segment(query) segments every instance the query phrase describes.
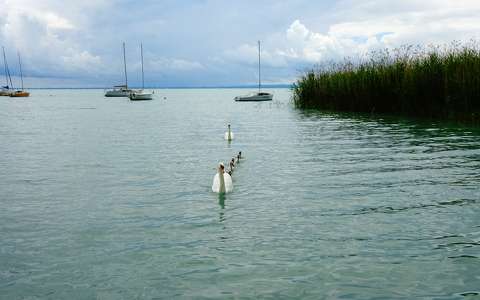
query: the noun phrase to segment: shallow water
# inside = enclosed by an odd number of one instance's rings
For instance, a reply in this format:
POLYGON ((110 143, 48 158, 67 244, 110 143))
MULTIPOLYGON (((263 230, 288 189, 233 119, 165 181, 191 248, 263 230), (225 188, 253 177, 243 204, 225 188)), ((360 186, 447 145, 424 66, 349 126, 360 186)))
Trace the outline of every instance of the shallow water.
POLYGON ((286 89, 275 90, 275 100, 269 103, 235 103, 232 98, 247 91, 230 89, 157 90, 155 101, 131 102, 122 98, 104 98, 101 90, 35 90, 29 99, 0 98, 0 293, 1 299, 136 299, 229 298, 318 299, 323 298, 378 299, 478 299, 480 291, 480 134, 478 130, 410 120, 360 117, 295 110, 289 101, 290 91, 286 89), (220 196, 211 192, 211 183, 219 160, 226 162, 240 150, 245 157, 234 171, 234 193, 220 196), (230 144, 222 139, 229 122, 236 139, 230 144))

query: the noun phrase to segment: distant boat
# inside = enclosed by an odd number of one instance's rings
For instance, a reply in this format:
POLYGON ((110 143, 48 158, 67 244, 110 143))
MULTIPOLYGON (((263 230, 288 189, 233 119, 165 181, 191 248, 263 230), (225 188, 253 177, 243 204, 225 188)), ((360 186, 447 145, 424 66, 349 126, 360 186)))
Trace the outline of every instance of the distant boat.
POLYGON ((123 48, 124 68, 125 84, 121 85, 117 85, 113 87, 114 88, 105 92, 105 97, 129 97, 129 96, 132 91, 132 90, 128 88, 127 70, 126 67, 125 47, 125 43, 123 43, 123 48))
POLYGON ((110 90, 106 91, 105 96, 106 97, 128 97, 132 90, 130 89, 125 85, 117 85, 119 86, 114 86, 112 90, 110 90))
POLYGON ((152 100, 153 92, 153 90, 151 93, 144 91, 144 77, 143 58, 143 46, 141 43, 141 52, 142 80, 142 90, 132 91, 129 96, 130 100, 134 101, 145 100, 152 100))
POLYGON ((238 96, 233 99, 236 101, 271 101, 273 98, 273 94, 266 92, 262 92, 261 89, 261 68, 260 47, 260 41, 258 41, 258 71, 259 75, 258 92, 254 92, 247 95, 242 96, 238 96))
POLYGON ((30 93, 26 91, 22 91, 18 90, 14 92, 13 92, 8 96, 12 97, 29 97, 30 93))
POLYGON ((131 92, 129 96, 130 100, 134 101, 145 100, 152 100, 153 98, 153 93, 155 92, 148 92, 141 90, 137 91, 135 91, 131 92))
POLYGON ((0 90, 0 96, 10 96, 11 92, 8 87, 9 86, 2 86, 0 90))
POLYGON ((22 69, 20 54, 18 51, 19 67, 20 74, 21 80, 21 90, 17 90, 11 93, 10 96, 11 97, 29 97, 30 93, 24 90, 23 76, 22 69))
POLYGON ((11 88, 12 84, 11 78, 5 53, 5 49, 6 48, 2 47, 3 52, 4 66, 4 70, 6 82, 6 85, 1 87, 0 92, 0 96, 11 96, 9 95, 13 92, 11 88))

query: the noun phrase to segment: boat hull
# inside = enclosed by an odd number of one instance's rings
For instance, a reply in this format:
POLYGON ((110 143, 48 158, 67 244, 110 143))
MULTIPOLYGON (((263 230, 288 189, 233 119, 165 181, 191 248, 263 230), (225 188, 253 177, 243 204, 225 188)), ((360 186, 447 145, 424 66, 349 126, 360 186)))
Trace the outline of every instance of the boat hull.
POLYGON ((139 93, 131 93, 129 96, 130 100, 135 101, 152 100, 153 98, 152 93, 149 93, 141 92, 139 93))
POLYGON ((239 96, 235 97, 234 100, 239 102, 243 102, 264 101, 272 101, 273 97, 273 95, 272 94, 269 94, 265 95, 255 95, 239 96))
POLYGON ((110 90, 105 93, 105 97, 129 97, 131 90, 110 90))
POLYGON ((16 91, 18 92, 14 92, 9 95, 11 97, 29 97, 30 95, 30 93, 25 91, 16 91))
POLYGON ((0 96, 9 96, 13 93, 11 91, 0 91, 0 96))

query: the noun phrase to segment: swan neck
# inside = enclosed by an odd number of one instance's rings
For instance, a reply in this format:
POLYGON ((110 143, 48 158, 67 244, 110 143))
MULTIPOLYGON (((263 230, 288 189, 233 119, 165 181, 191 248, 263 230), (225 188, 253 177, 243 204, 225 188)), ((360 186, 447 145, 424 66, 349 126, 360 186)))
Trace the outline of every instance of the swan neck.
POLYGON ((220 184, 219 188, 219 192, 221 193, 225 193, 225 185, 224 172, 220 171, 219 172, 219 184, 220 184))

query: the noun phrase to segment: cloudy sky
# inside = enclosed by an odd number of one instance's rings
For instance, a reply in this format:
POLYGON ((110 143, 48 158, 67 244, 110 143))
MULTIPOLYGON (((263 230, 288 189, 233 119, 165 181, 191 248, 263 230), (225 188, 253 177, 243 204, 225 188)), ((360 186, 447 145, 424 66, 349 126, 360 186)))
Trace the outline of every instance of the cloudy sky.
POLYGON ((128 76, 132 85, 140 83, 140 41, 144 46, 146 85, 159 87, 178 86, 223 86, 251 84, 257 82, 257 40, 262 40, 262 80, 268 83, 290 83, 306 68, 325 61, 340 60, 377 48, 396 47, 407 44, 442 44, 480 38, 480 0, 338 0, 271 0, 243 1, 197 0, 0 0, 0 44, 6 48, 10 69, 16 74, 18 67, 16 52, 20 51, 28 85, 36 87, 102 87, 122 83, 123 77, 122 41, 126 42, 128 76))

